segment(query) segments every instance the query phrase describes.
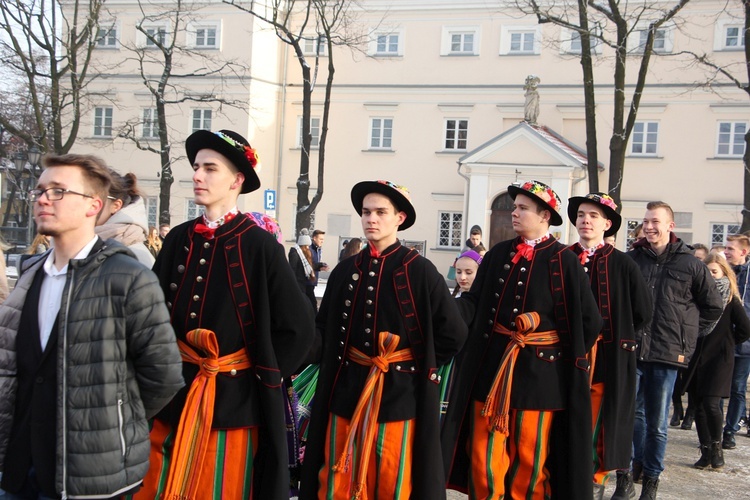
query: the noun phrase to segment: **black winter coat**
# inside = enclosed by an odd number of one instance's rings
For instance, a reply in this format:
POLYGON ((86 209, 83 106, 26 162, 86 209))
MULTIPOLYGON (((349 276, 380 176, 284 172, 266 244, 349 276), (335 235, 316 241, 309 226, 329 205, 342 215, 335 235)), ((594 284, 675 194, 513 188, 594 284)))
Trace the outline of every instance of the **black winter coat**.
POLYGON ((691 360, 686 379, 684 383, 685 390, 702 397, 710 396, 723 397, 729 397, 734 365, 734 346, 750 339, 750 322, 740 300, 735 297, 726 307, 719 321, 711 333, 698 339, 697 346, 695 354, 691 360))
POLYGON ((713 322, 721 316, 723 306, 721 297, 707 267, 700 260, 695 258, 687 245, 672 233, 670 242, 664 252, 658 255, 653 251, 645 238, 638 240, 628 254, 637 264, 648 287, 651 291, 654 307, 654 313, 651 322, 638 332, 638 361, 662 363, 682 368, 687 367, 695 349, 698 336, 700 319, 713 322))

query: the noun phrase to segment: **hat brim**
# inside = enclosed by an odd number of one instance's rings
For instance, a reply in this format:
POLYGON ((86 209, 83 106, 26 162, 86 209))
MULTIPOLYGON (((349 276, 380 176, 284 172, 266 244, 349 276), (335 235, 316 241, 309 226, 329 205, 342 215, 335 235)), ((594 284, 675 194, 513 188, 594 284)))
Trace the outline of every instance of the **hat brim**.
POLYGON ((351 195, 351 200, 356 211, 361 217, 364 197, 368 194, 377 193, 387 197, 397 206, 399 211, 403 211, 406 215, 406 219, 399 227, 399 231, 405 230, 412 226, 416 220, 416 212, 410 201, 402 194, 397 190, 377 181, 364 181, 357 184, 352 188, 351 195))
POLYGON ((241 194, 249 193, 260 188, 261 184, 260 180, 254 169, 244 154, 214 133, 207 130, 199 130, 190 135, 186 140, 185 145, 187 155, 191 165, 193 165, 198 152, 203 149, 209 149, 218 152, 227 158, 244 175, 245 179, 242 185, 241 194))
POLYGON ((612 223, 611 228, 604 232, 604 237, 612 236, 616 234, 621 226, 622 218, 618 213, 611 208, 586 197, 573 197, 568 200, 567 214, 570 221, 575 227, 576 223, 578 210, 581 204, 586 203, 590 203, 597 206, 603 210, 606 216, 612 223))
POLYGON ((514 201, 518 194, 522 194, 531 198, 541 204, 541 206, 550 211, 550 226, 558 226, 563 224, 563 220, 560 214, 545 201, 534 194, 517 186, 510 185, 512 186, 508 186, 508 192, 514 201))

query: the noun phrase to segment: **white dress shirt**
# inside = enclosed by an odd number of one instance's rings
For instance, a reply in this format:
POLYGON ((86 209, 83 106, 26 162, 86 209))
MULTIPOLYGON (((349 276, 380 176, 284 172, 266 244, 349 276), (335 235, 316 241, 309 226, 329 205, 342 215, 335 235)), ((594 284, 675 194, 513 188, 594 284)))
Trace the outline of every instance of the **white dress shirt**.
MULTIPOLYGON (((58 271, 54 265, 54 250, 48 256, 42 268, 46 274, 42 282, 39 299, 38 314, 41 347, 43 352, 45 350, 50 337, 53 326, 61 305, 62 295, 65 285, 69 263, 58 271)), ((89 254, 97 240, 99 236, 95 236, 73 259, 85 259, 89 254)))

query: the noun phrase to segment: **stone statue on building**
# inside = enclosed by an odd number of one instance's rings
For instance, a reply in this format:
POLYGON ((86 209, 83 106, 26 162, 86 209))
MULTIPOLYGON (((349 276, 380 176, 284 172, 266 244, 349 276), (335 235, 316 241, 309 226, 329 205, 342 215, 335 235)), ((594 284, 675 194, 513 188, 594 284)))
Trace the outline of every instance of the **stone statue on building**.
POLYGON ((524 116, 524 121, 535 126, 539 113, 539 95, 537 89, 540 79, 538 76, 530 75, 526 78, 524 87, 525 93, 524 116))

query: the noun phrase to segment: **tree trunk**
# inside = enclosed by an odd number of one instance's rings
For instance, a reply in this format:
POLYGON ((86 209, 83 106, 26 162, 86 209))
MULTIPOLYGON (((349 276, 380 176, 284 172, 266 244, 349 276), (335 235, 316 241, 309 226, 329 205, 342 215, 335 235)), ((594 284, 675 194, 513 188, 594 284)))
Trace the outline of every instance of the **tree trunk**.
POLYGON ((301 229, 310 227, 311 217, 312 212, 309 199, 310 179, 309 175, 311 142, 312 138, 311 133, 311 110, 312 90, 311 71, 310 67, 304 58, 301 48, 297 45, 295 49, 301 64, 303 79, 303 105, 302 128, 302 140, 299 176, 296 183, 297 191, 297 206, 295 236, 298 236, 301 229))
POLYGON ((582 67, 584 92, 586 133, 587 171, 589 183, 589 192, 599 192, 598 151, 598 143, 596 134, 595 95, 594 86, 593 65, 591 53, 591 37, 588 20, 588 9, 586 0, 578 0, 579 12, 581 51, 581 57, 580 62, 582 67))

